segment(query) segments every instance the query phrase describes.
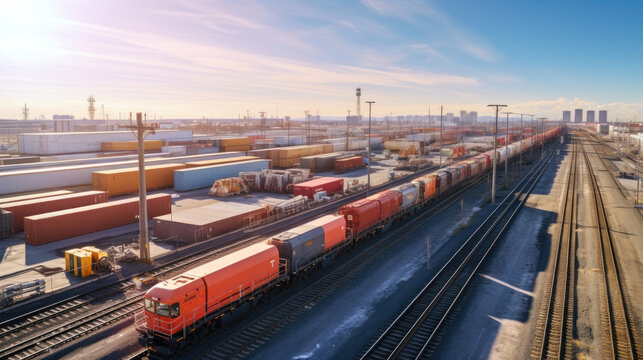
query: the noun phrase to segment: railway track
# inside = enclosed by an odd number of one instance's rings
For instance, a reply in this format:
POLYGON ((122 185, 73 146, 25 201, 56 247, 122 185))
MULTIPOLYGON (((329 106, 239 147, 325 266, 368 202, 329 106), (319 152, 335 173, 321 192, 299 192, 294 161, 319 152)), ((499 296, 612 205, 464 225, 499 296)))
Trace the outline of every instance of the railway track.
POLYGON ((582 153, 587 166, 592 190, 592 195, 598 227, 597 231, 598 235, 597 239, 602 276, 600 280, 601 285, 600 298, 602 335, 603 339, 603 353, 605 358, 618 359, 643 359, 643 352, 638 331, 635 327, 636 323, 632 313, 629 299, 624 290, 625 285, 621 276, 616 251, 614 247, 606 211, 597 179, 592 167, 588 154, 583 148, 582 153))
MULTIPOLYGON (((137 288, 132 279, 142 274, 136 274, 119 281, 47 306, 0 323, 0 358, 17 359, 30 359, 51 351, 63 345, 131 315, 142 307, 142 298, 147 288, 137 288)), ((144 273, 145 277, 152 277, 161 280, 175 275, 188 269, 261 240, 262 235, 256 235, 210 251, 200 255, 188 254, 166 264, 159 266, 144 273)), ((267 233, 291 226, 296 222, 302 222, 311 217, 333 210, 364 195, 360 192, 323 206, 296 215, 277 224, 264 225, 261 231, 267 233)), ((422 174, 435 170, 434 166, 371 189, 375 192, 398 185, 422 174)))
POLYGON ((540 162, 516 186, 511 192, 494 210, 431 280, 399 315, 363 353, 360 359, 416 359, 430 355, 438 340, 436 336, 479 268, 491 251, 496 242, 500 239, 555 154, 552 152, 540 162))
POLYGON ((561 208, 562 219, 555 253, 552 263, 552 269, 547 272, 543 296, 546 301, 541 302, 541 309, 537 318, 530 356, 535 359, 556 358, 566 357, 572 353, 573 333, 573 314, 575 287, 575 257, 577 197, 578 169, 578 145, 573 141, 572 148, 572 157, 566 185, 565 200, 561 208))
POLYGON ((358 277, 371 265, 381 260, 392 247, 404 240, 403 233, 412 231, 420 226, 429 218, 437 214, 436 210, 445 208, 454 203, 473 188, 483 182, 486 178, 479 178, 456 192, 432 205, 425 208, 417 214, 379 239, 368 244, 365 250, 331 271, 331 272, 287 299, 276 309, 259 317, 200 354, 197 358, 206 359, 236 359, 246 357, 260 345, 268 341, 274 333, 283 328, 299 315, 317 302, 358 277))

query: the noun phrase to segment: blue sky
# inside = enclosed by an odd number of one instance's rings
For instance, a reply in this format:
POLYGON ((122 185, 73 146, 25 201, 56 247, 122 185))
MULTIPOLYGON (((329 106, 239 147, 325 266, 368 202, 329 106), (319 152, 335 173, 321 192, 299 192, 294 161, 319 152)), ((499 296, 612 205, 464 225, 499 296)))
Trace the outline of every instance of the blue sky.
POLYGON ((364 100, 375 100, 374 115, 426 113, 430 106, 434 114, 441 103, 447 111, 476 110, 482 115, 489 113, 487 103, 507 103, 512 111, 533 113, 558 119, 563 108, 608 109, 611 118, 643 118, 643 22, 643 1, 396 1, 374 0, 350 1, 90 1, 0 1, 0 117, 19 117, 21 104, 28 103, 34 114, 70 113, 85 117, 86 97, 92 93, 114 119, 119 112, 144 111, 166 117, 235 117, 246 110, 301 116, 306 109, 325 115, 341 115, 354 108, 354 87, 362 87, 364 100))

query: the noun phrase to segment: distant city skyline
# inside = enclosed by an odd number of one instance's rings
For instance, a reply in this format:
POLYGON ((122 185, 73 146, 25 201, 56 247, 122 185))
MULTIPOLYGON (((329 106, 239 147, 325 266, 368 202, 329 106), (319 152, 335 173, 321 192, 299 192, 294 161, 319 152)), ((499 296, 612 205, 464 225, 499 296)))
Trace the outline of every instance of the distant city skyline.
POLYGON ((113 120, 130 111, 140 111, 166 118, 233 118, 249 109, 271 115, 301 117, 305 109, 323 116, 341 116, 355 107, 354 88, 362 87, 362 101, 375 100, 373 116, 396 115, 438 113, 442 103, 448 113, 477 112, 480 118, 491 114, 487 103, 508 103, 509 110, 560 119, 563 110, 577 109, 608 110, 609 119, 643 119, 643 71, 640 67, 643 2, 553 1, 518 3, 507 0, 482 2, 466 0, 456 2, 375 0, 314 2, 284 1, 134 1, 4 1, 0 2, 0 118, 21 118, 23 104, 27 103, 32 119, 40 115, 69 114, 79 118, 88 117, 86 99, 92 94, 96 99, 96 119, 102 119, 101 104, 113 120))

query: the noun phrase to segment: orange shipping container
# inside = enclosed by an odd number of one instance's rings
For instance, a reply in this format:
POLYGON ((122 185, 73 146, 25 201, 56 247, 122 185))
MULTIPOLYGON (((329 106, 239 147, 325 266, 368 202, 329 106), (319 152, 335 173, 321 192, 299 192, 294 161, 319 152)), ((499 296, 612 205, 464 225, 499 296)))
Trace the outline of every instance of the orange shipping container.
MULTIPOLYGON (((119 142, 101 142, 101 151, 138 151, 138 141, 121 141, 119 142)), ((162 147, 162 140, 148 140, 144 142, 144 150, 149 151, 156 150, 160 151, 162 147)))
MULTIPOLYGON (((139 191, 138 167, 133 168, 129 168, 99 171, 95 171, 92 175, 93 189, 105 191, 111 196, 121 194, 135 193, 139 191)), ((174 163, 172 164, 167 164, 146 166, 145 174, 147 190, 166 188, 173 187, 174 183, 174 170, 185 168, 185 164, 174 163)))
POLYGON ((218 159, 199 161, 186 163, 186 168, 191 168, 204 166, 208 166, 239 162, 243 161, 256 160, 260 158, 253 156, 238 156, 240 157, 235 157, 218 159))
MULTIPOLYGON (((137 222, 139 213, 139 198, 131 198, 47 213, 31 216, 25 218, 25 243, 32 245, 39 245, 76 236, 137 222)), ((154 194, 147 197, 148 218, 171 213, 171 196, 167 194, 154 194)))

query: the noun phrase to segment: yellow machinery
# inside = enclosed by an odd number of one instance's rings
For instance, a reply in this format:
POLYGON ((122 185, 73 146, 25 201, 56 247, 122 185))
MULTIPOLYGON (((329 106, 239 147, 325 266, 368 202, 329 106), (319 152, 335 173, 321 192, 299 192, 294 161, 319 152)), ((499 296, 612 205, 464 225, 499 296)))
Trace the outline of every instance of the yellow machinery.
POLYGON ((111 264, 109 261, 107 252, 101 250, 93 246, 87 246, 80 249, 72 249, 65 251, 65 266, 67 271, 73 271, 73 274, 77 276, 86 277, 91 275, 100 270, 111 270, 111 264))
POLYGON ((92 253, 88 251, 80 249, 73 249, 65 251, 65 256, 66 270, 73 271, 73 274, 77 276, 85 277, 89 276, 93 274, 92 265, 92 253))

